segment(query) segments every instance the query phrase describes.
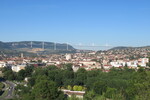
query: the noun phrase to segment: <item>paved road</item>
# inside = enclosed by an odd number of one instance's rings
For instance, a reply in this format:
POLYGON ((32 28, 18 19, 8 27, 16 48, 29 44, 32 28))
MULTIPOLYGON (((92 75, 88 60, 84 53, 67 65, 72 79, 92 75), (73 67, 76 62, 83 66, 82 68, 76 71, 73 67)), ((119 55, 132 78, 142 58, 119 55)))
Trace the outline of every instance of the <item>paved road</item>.
POLYGON ((15 84, 14 83, 9 81, 5 81, 4 83, 8 85, 8 89, 7 87, 8 91, 8 92, 6 96, 5 95, 5 99, 8 99, 13 98, 14 95, 13 94, 15 86, 15 84))

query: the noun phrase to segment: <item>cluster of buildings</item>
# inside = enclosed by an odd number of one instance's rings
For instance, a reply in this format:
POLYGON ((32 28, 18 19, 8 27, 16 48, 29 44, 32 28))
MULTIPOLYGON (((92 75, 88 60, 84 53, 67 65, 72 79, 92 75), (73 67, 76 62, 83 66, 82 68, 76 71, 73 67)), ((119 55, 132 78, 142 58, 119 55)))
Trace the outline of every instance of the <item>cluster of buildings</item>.
POLYGON ((19 57, 8 58, 0 61, 0 68, 4 67, 8 67, 12 69, 14 72, 18 72, 23 69, 28 65, 32 65, 36 67, 44 67, 52 65, 54 65, 60 68, 64 65, 62 64, 72 63, 72 67, 75 73, 79 68, 85 68, 86 70, 101 69, 106 72, 110 70, 112 67, 119 68, 127 67, 131 68, 138 69, 139 66, 144 67, 148 67, 147 64, 148 63, 149 63, 148 55, 145 53, 137 53, 137 51, 134 55, 134 53, 130 51, 129 50, 127 54, 127 50, 123 50, 119 51, 115 50, 116 51, 108 51, 94 52, 82 53, 64 54, 53 54, 37 57, 23 57, 23 54, 19 57), (135 57, 134 59, 129 57, 131 57, 131 53, 133 57, 135 57), (139 55, 136 55, 137 54, 139 55))
POLYGON ((0 61, 0 68, 2 68, 7 67, 12 69, 12 71, 17 72, 18 72, 23 69, 25 69, 26 65, 27 64, 20 63, 19 65, 16 61, 12 60, 3 60, 5 61, 0 61))
POLYGON ((140 58, 136 60, 119 60, 111 61, 109 65, 107 65, 107 64, 103 66, 105 70, 106 69, 109 69, 113 67, 118 68, 128 67, 129 68, 138 69, 140 67, 145 67, 146 68, 147 67, 147 63, 149 63, 149 59, 147 58, 140 58))

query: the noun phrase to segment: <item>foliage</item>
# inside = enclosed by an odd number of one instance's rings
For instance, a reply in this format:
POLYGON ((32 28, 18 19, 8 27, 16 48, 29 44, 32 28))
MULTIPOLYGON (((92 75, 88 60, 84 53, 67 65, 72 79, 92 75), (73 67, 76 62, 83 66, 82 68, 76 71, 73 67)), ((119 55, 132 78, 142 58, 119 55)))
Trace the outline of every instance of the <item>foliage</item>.
MULTIPOLYGON (((87 71, 81 67, 77 72, 73 72, 72 68, 72 64, 66 64, 68 65, 63 65, 62 69, 58 68, 55 66, 49 66, 45 68, 27 69, 24 70, 17 73, 12 72, 10 69, 3 69, 5 79, 13 80, 17 80, 21 81, 22 80, 26 77, 30 77, 29 79, 28 86, 26 87, 22 86, 18 86, 16 89, 17 93, 20 97, 21 100, 65 100, 66 98, 63 93, 59 92, 62 87, 66 88, 70 90, 79 91, 86 90, 86 94, 84 95, 84 99, 87 100, 107 100, 105 99, 114 100, 148 100, 150 97, 150 72, 146 70, 141 68, 139 70, 129 69, 127 66, 123 69, 119 69, 113 68, 107 73, 103 72, 100 70, 95 70, 87 71), (8 74, 14 75, 13 77, 8 74)), ((72 96, 74 97, 68 99, 75 100, 76 100, 76 96, 72 96)))
POLYGON ((34 96, 34 98, 35 96, 37 100, 44 100, 42 99, 49 100, 53 100, 58 97, 58 93, 59 94, 57 90, 56 84, 54 82, 46 80, 42 80, 38 82, 33 88, 32 93, 34 96))
POLYGON ((67 88, 68 90, 72 90, 72 88, 69 84, 67 88))
POLYGON ((4 67, 2 70, 3 74, 3 77, 7 80, 15 80, 16 76, 16 74, 9 68, 4 67))
POLYGON ((113 98, 117 93, 117 89, 113 88, 110 88, 108 87, 106 92, 105 95, 106 98, 113 98))
POLYGON ((76 95, 72 95, 72 96, 67 99, 70 100, 83 100, 81 99, 76 97, 76 95))
POLYGON ((30 77, 31 76, 34 69, 33 66, 28 66, 24 69, 26 70, 21 70, 17 73, 13 72, 12 69, 4 67, 2 70, 2 71, 4 75, 3 77, 7 80, 13 80, 22 81, 26 78, 24 77, 30 77))

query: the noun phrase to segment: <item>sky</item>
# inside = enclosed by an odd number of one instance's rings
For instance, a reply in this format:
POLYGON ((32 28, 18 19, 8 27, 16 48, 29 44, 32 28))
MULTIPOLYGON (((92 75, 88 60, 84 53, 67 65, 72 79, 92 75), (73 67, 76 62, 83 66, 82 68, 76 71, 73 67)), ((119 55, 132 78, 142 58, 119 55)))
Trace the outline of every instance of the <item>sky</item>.
POLYGON ((6 42, 15 41, 43 41, 64 43, 88 45, 92 44, 99 45, 104 45, 106 44, 114 46, 145 46, 150 45, 150 0, 0 0, 0 41, 6 42))

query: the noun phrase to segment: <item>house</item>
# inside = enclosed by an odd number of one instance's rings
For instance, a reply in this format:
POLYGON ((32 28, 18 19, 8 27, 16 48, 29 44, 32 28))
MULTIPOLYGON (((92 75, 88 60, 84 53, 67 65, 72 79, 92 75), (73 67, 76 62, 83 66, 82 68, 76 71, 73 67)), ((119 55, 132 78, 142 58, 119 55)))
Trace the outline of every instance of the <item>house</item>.
POLYGON ((77 72, 80 67, 80 65, 73 65, 72 68, 74 72, 77 72))
POLYGON ((0 61, 0 68, 2 68, 6 66, 6 63, 2 61, 0 61))
POLYGON ((27 65, 13 65, 12 67, 12 71, 17 72, 18 72, 23 69, 24 70, 26 66, 27 65))
POLYGON ((110 65, 103 65, 103 68, 106 70, 108 70, 112 68, 114 66, 110 65))
POLYGON ((72 59, 72 55, 70 54, 66 54, 65 57, 66 55, 66 60, 68 60, 72 59))
POLYGON ((92 66, 97 64, 97 62, 93 61, 80 61, 79 63, 83 64, 83 65, 91 67, 92 66))
POLYGON ((74 91, 66 90, 62 90, 64 93, 65 94, 70 97, 73 95, 74 95, 78 98, 83 99, 83 97, 85 93, 85 91, 74 91))

